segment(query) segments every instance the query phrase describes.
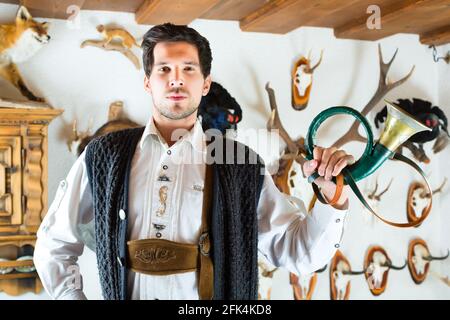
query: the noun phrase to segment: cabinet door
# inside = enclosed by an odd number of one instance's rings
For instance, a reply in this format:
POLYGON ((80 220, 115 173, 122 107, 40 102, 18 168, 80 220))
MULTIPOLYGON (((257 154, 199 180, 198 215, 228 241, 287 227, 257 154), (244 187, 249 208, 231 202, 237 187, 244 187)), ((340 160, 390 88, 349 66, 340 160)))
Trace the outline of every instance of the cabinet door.
POLYGON ((21 148, 21 136, 0 136, 0 226, 11 225, 21 225, 23 220, 22 203, 22 181, 21 148))

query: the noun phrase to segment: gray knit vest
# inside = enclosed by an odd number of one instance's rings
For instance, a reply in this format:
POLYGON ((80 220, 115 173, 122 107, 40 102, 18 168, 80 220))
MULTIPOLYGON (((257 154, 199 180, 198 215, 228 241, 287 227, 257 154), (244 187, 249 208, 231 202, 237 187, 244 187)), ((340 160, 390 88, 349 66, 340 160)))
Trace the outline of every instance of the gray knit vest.
MULTIPOLYGON (((214 268, 214 299, 237 300, 257 299, 258 274, 257 259, 257 239, 258 235, 257 218, 257 208, 264 177, 261 173, 264 167, 262 160, 249 148, 235 141, 224 139, 223 147, 231 144, 236 150, 239 146, 245 150, 245 163, 221 164, 213 164, 213 197, 210 228, 212 243, 212 257, 214 268), (256 164, 247 160, 257 158, 256 164)), ((97 261, 103 297, 107 300, 127 300, 127 264, 126 241, 135 239, 128 239, 127 231, 129 176, 134 152, 145 128, 134 128, 115 132, 96 138, 87 145, 85 158, 92 195, 95 219, 95 233, 97 261), (120 219, 119 212, 122 208, 126 214, 125 219, 120 219)))

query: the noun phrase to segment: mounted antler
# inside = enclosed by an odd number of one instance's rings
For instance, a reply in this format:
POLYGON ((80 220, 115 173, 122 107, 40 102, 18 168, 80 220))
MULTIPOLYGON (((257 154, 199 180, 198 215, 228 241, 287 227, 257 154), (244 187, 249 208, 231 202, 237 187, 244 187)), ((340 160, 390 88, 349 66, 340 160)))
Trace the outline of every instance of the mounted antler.
POLYGON ((77 125, 77 120, 74 120, 72 126, 72 135, 71 139, 68 140, 67 144, 70 152, 74 153, 75 154, 78 146, 82 140, 90 135, 93 127, 93 119, 94 118, 90 117, 88 123, 88 128, 87 130, 82 132, 78 132, 77 125))
POLYGON ((308 61, 309 61, 307 69, 304 71, 308 73, 313 73, 315 69, 319 66, 322 60, 323 54, 323 50, 321 50, 320 58, 319 59, 315 66, 311 68, 310 69, 309 64, 311 61, 311 57, 310 59, 311 50, 309 53, 308 57, 308 61))
MULTIPOLYGON (((436 189, 432 191, 432 194, 435 195, 437 193, 442 192, 442 190, 446 183, 447 179, 445 176, 444 180, 440 186, 436 189)), ((420 195, 421 198, 430 198, 431 196, 431 195, 428 191, 427 193, 425 188, 423 188, 423 192, 420 195)))
POLYGON ((295 158, 301 165, 304 161, 302 157, 296 157, 302 152, 306 152, 303 146, 300 142, 303 138, 299 138, 296 142, 292 139, 284 128, 279 117, 278 108, 275 97, 274 90, 270 86, 269 82, 264 86, 269 96, 269 99, 271 111, 271 115, 267 125, 267 130, 278 130, 278 133, 285 142, 287 146, 288 154, 284 155, 288 157, 290 155, 295 158))
MULTIPOLYGON (((390 82, 387 76, 387 74, 396 56, 398 49, 397 49, 389 62, 388 63, 384 63, 380 44, 378 44, 378 49, 380 69, 380 73, 378 87, 374 95, 361 112, 365 117, 387 93, 396 87, 402 84, 410 77, 414 70, 415 66, 412 67, 410 71, 406 76, 399 80, 394 82, 390 82)), ((359 134, 358 130, 360 122, 355 120, 348 131, 332 145, 338 149, 348 142, 353 141, 366 142, 366 138, 365 138, 359 134)))
POLYGON ((376 201, 380 201, 382 195, 386 192, 387 192, 390 187, 393 180, 392 178, 386 188, 377 195, 376 193, 378 186, 378 182, 376 179, 375 188, 368 196, 369 199, 376 201))

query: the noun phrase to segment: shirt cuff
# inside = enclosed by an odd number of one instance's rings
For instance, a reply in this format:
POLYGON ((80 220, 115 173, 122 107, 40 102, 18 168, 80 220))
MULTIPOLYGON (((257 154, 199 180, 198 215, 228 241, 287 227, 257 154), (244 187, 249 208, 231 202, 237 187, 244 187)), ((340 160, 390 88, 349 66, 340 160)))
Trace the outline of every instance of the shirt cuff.
POLYGON ((57 300, 87 300, 86 296, 85 295, 82 290, 72 290, 60 296, 57 300))
POLYGON ((316 201, 311 213, 311 219, 316 227, 322 230, 326 229, 329 224, 333 222, 333 223, 338 225, 343 224, 346 217, 348 213, 348 209, 337 209, 329 205, 321 203, 320 201, 316 201))

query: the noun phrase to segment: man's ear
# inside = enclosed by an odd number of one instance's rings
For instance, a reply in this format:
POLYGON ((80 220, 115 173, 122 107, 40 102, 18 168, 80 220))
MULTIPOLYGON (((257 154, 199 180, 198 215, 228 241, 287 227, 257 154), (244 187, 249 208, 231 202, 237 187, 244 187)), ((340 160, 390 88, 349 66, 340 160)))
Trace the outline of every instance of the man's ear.
POLYGON ((21 6, 20 6, 16 16, 16 23, 21 23, 26 21, 32 18, 30 14, 26 8, 27 7, 21 6))
POLYGON ((146 75, 144 78, 144 87, 145 91, 146 91, 151 94, 151 90, 149 78, 146 75))
POLYGON ((212 80, 211 81, 211 77, 209 74, 205 79, 203 89, 202 95, 205 96, 207 95, 210 89, 212 80))

